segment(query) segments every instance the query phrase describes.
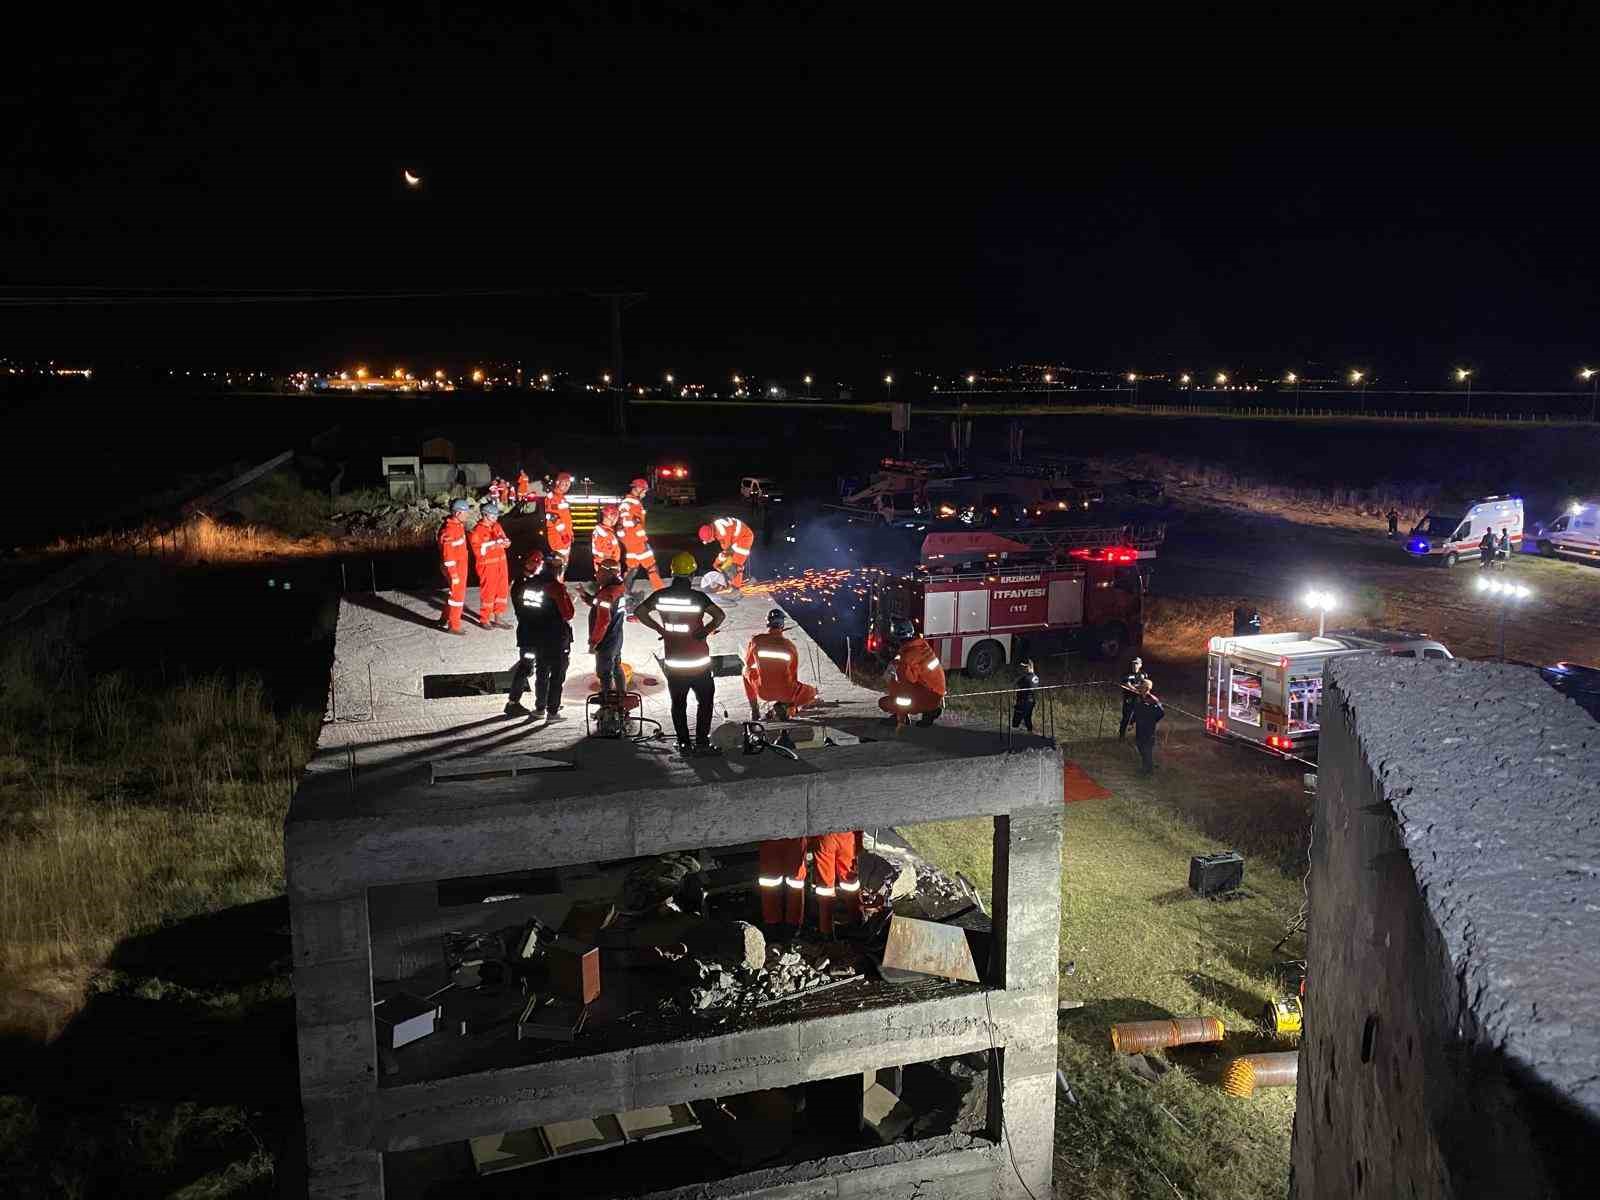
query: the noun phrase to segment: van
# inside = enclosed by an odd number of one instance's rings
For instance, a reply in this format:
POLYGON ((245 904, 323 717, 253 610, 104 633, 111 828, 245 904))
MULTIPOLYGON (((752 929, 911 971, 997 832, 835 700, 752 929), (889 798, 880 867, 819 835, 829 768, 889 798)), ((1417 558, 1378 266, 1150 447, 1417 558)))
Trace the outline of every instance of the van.
POLYGON ((1497 544, 1503 531, 1509 532, 1512 553, 1520 550, 1524 527, 1524 510, 1521 498, 1514 496, 1493 496, 1474 501, 1463 501, 1445 504, 1430 512, 1412 529, 1405 542, 1406 551, 1415 558, 1441 561, 1445 567, 1453 567, 1462 558, 1479 555, 1481 540, 1485 532, 1492 532, 1497 544))
POLYGON ((1563 513, 1547 524, 1537 526, 1535 532, 1536 545, 1540 553, 1547 557, 1562 556, 1577 559, 1600 559, 1600 503, 1593 500, 1583 500, 1574 503, 1563 513))
POLYGON ((1213 737, 1246 741, 1279 757, 1311 758, 1315 755, 1319 734, 1324 665, 1328 659, 1361 653, 1418 659, 1446 660, 1453 657, 1447 647, 1425 634, 1401 630, 1359 629, 1312 635, 1292 632, 1236 637, 1213 637, 1209 641, 1205 730, 1213 737))

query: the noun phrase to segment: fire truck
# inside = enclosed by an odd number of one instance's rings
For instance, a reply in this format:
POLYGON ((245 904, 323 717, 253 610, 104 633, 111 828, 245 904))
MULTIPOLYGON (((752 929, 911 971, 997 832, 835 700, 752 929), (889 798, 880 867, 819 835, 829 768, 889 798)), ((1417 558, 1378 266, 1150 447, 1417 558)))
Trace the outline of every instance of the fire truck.
POLYGON ((1102 657, 1113 658, 1142 641, 1149 570, 1165 531, 1161 526, 1092 529, 1079 528, 931 533, 923 540, 919 564, 910 574, 884 575, 868 594, 867 655, 880 657, 888 652, 891 621, 906 617, 927 640, 947 670, 962 669, 973 677, 986 677, 1027 653, 1036 655, 1057 644, 1077 644, 1102 657))
POLYGON ((653 467, 649 477, 652 492, 662 504, 692 505, 697 502, 697 486, 690 476, 688 468, 680 463, 653 467))

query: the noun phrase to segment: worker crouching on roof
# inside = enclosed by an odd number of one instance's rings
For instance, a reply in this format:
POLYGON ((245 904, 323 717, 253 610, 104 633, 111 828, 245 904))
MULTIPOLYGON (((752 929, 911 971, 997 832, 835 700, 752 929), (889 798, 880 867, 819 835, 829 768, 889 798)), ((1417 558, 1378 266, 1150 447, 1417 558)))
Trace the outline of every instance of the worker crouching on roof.
POLYGON ((509 594, 509 574, 506 553, 511 543, 498 519, 501 509, 492 502, 483 507, 478 521, 468 536, 468 545, 472 552, 480 586, 480 611, 479 622, 482 627, 510 628, 510 623, 505 617, 509 594))
POLYGON ((895 720, 897 728, 906 724, 911 716, 920 715, 919 725, 930 727, 941 713, 946 690, 946 680, 943 668, 929 643, 917 633, 911 621, 901 618, 891 622, 890 636, 899 648, 887 671, 889 693, 880 699, 879 706, 895 720))
POLYGON ((545 714, 548 723, 560 720, 561 696, 569 660, 572 635, 570 622, 576 609, 560 575, 561 560, 557 554, 535 552, 524 562, 524 576, 511 591, 517 618, 516 636, 520 655, 512 676, 510 694, 504 710, 507 716, 545 714), (534 706, 532 714, 519 703, 528 688, 530 675, 533 679, 534 706))
POLYGON ((584 591, 580 593, 590 607, 588 643, 590 652, 595 656, 595 671, 603 697, 610 692, 618 706, 622 705, 626 683, 621 664, 626 612, 626 592, 621 582, 620 565, 615 558, 604 558, 596 561, 596 578, 594 592, 584 591))
POLYGON ((664 644, 662 662, 671 699, 672 719, 680 753, 706 755, 717 753, 709 738, 715 691, 708 640, 726 620, 726 614, 704 593, 692 587, 691 578, 697 563, 692 555, 682 551, 671 560, 672 585, 650 594, 639 604, 634 614, 640 623, 660 634, 664 644), (695 737, 691 743, 687 720, 687 696, 692 692, 697 703, 695 737))
POLYGON ((699 527, 698 536, 703 544, 717 543, 722 550, 712 567, 724 575, 732 588, 738 589, 744 586, 744 574, 754 542, 754 530, 737 517, 717 517, 709 524, 699 527))
POLYGON ((466 499, 458 499, 451 503, 450 514, 441 526, 438 536, 441 569, 448 591, 441 619, 441 627, 453 635, 464 636, 462 620, 467 584, 469 555, 464 517, 472 506, 466 499))
POLYGON ((645 523, 646 519, 643 499, 649 489, 649 482, 641 477, 633 479, 627 494, 619 505, 620 519, 620 534, 624 552, 625 584, 631 584, 634 575, 639 572, 646 572, 653 590, 659 590, 664 586, 657 569, 655 557, 647 536, 645 523))
POLYGON ((745 650, 743 681, 753 720, 761 720, 760 701, 765 700, 774 705, 773 717, 781 720, 812 703, 817 697, 816 687, 798 681, 798 649, 783 633, 788 618, 782 609, 774 608, 768 614, 766 632, 753 635, 745 650))

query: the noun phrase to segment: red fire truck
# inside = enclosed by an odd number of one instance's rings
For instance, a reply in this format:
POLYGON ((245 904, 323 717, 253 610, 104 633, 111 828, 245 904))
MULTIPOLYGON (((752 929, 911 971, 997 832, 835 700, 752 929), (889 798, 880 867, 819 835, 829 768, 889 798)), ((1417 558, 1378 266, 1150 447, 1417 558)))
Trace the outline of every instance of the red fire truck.
POLYGON ((659 465, 651 469, 650 476, 651 489, 659 502, 666 504, 691 505, 697 502, 697 486, 690 476, 688 468, 680 463, 659 465))
POLYGON ((1025 642, 1029 654, 1043 653, 1054 644, 1077 644, 1110 659, 1142 641, 1148 568, 1165 533, 1161 526, 1139 528, 1008 530, 1003 533, 933 533, 923 540, 920 565, 908 575, 885 575, 869 594, 866 648, 869 656, 887 654, 891 621, 907 617, 931 644, 946 669, 964 669, 971 676, 985 677, 1020 657, 1025 642))

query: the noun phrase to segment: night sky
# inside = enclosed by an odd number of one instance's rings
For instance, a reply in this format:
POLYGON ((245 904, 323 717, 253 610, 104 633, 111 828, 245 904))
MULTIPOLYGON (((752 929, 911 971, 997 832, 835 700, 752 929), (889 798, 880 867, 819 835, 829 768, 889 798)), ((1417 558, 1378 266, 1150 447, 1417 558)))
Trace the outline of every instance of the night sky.
POLYGON ((1483 387, 1568 387, 1575 364, 1600 356, 1596 28, 1571 10, 1457 7, 1365 22, 1340 9, 1337 33, 1299 7, 1234 30, 1130 29, 1024 29, 970 10, 954 28, 799 5, 545 5, 525 24, 458 5, 411 8, 403 18, 343 4, 313 16, 123 14, 124 25, 44 32, 0 84, 15 149, 1 163, 0 288, 12 355, 325 366, 368 356, 459 363, 498 354, 586 369, 607 357, 604 310, 583 291, 620 285, 650 293, 627 317, 634 370, 793 372, 922 363, 954 369, 1024 360, 1138 370, 1366 365, 1390 382, 1442 387, 1451 365, 1475 365, 1483 387), (81 297, 91 288, 198 289, 207 304, 17 307, 42 287, 81 297), (283 292, 449 292, 433 299, 283 303, 283 292))

